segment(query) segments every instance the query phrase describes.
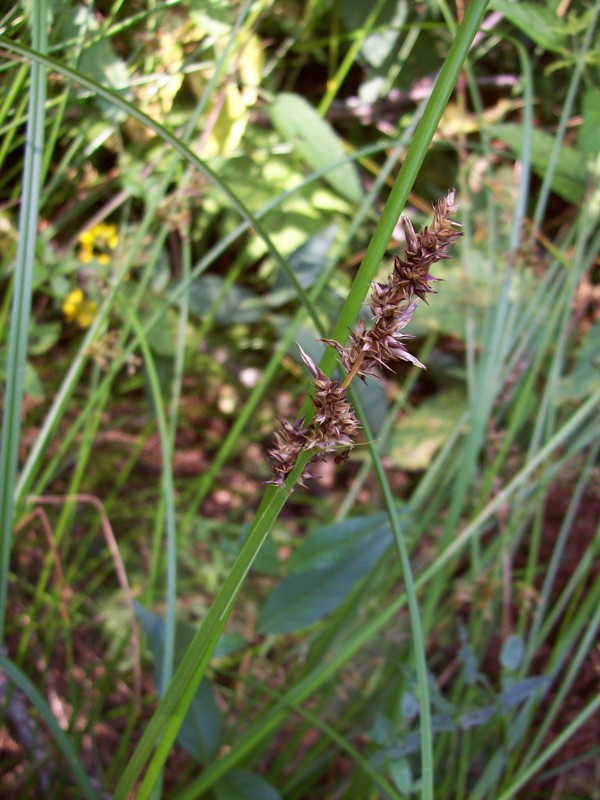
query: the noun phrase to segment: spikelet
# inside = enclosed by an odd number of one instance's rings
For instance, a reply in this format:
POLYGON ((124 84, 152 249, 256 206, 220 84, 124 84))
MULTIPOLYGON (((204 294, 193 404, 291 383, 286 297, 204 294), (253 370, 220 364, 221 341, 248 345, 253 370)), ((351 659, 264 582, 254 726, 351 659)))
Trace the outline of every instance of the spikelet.
POLYGON ((313 454, 299 481, 312 477, 309 464, 329 453, 337 451, 336 462, 344 460, 353 446, 359 423, 351 406, 345 398, 346 389, 356 375, 364 381, 369 376, 379 377, 380 369, 392 369, 391 364, 401 359, 421 368, 425 366, 406 349, 404 342, 411 337, 402 332, 412 318, 419 299, 427 303, 427 295, 435 291, 434 284, 439 280, 429 270, 437 262, 448 258, 447 249, 461 235, 450 216, 457 211, 454 190, 434 205, 433 223, 417 234, 409 220, 400 218, 407 238, 404 258, 395 257, 393 270, 386 283, 372 283, 369 305, 374 321, 370 329, 361 317, 354 331, 349 331, 349 342, 346 347, 331 338, 319 340, 336 349, 347 375, 343 381, 329 379, 300 347, 301 358, 313 376, 315 414, 306 428, 303 419, 293 424, 281 420, 281 428, 275 435, 275 446, 269 451, 274 477, 269 483, 282 487, 302 450, 313 454))

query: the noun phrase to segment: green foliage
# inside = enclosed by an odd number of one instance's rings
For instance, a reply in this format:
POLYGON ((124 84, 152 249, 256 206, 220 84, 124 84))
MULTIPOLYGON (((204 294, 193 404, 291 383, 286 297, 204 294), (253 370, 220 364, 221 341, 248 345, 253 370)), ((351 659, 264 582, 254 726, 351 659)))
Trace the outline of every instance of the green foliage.
POLYGON ((508 0, 492 0, 492 7, 498 11, 508 20, 541 48, 560 53, 566 45, 566 41, 568 34, 568 27, 566 21, 560 17, 548 6, 542 3, 524 2, 515 3, 508 0))
MULTIPOLYGON (((575 204, 581 202, 585 193, 589 177, 589 172, 585 153, 573 147, 563 146, 559 152, 557 167, 553 175, 551 186, 554 192, 567 201, 575 204)), ((532 131, 532 166, 536 173, 543 178, 546 173, 546 168, 554 143, 553 137, 544 131, 532 131)), ((490 132, 508 146, 515 156, 522 151, 523 133, 521 126, 506 124, 491 126, 490 132)))
POLYGON ((405 470, 423 470, 429 467, 437 453, 459 422, 463 413, 466 398, 462 391, 449 391, 425 400, 406 415, 401 425, 392 437, 389 447, 389 455, 394 464, 405 470))
POLYGON ((325 173, 324 178, 335 191, 352 203, 358 203, 362 195, 362 189, 353 164, 348 162, 341 144, 331 128, 305 99, 292 94, 279 93, 270 108, 273 124, 285 141, 289 142, 307 164, 315 170, 325 170, 341 161, 341 166, 325 173))
POLYGON ((379 515, 374 518, 355 518, 318 530, 311 534, 295 552, 290 564, 290 573, 275 589, 269 597, 258 620, 258 632, 263 633, 285 633, 302 629, 311 625, 339 607, 385 552, 389 551, 393 541, 389 524, 379 515))

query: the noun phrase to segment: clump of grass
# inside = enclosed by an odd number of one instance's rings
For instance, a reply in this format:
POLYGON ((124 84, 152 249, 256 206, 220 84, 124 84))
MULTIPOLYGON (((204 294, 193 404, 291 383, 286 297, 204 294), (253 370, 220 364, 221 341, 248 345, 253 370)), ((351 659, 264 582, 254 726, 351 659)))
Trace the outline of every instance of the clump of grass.
POLYGON ((402 332, 412 319, 417 303, 415 297, 427 303, 427 295, 435 291, 432 285, 439 280, 429 272, 433 264, 448 258, 448 247, 461 235, 451 218, 458 208, 453 190, 443 199, 434 205, 434 222, 417 235, 407 217, 401 219, 406 234, 407 244, 404 258, 395 257, 393 272, 385 283, 373 282, 369 305, 375 323, 368 329, 364 318, 360 318, 355 331, 350 331, 350 345, 344 346, 334 339, 324 338, 319 340, 336 349, 347 374, 343 381, 329 378, 300 347, 301 356, 313 377, 314 394, 312 398, 315 413, 309 425, 304 426, 304 417, 292 424, 283 419, 275 437, 275 445, 270 451, 273 473, 271 484, 282 487, 302 451, 315 452, 299 479, 300 483, 314 476, 310 469, 313 462, 324 458, 326 454, 338 451, 336 462, 344 460, 354 445, 354 438, 360 426, 352 407, 346 398, 346 391, 355 376, 365 381, 367 376, 379 377, 381 368, 391 370, 395 361, 402 360, 424 369, 423 364, 407 350, 404 341, 410 337, 402 332))

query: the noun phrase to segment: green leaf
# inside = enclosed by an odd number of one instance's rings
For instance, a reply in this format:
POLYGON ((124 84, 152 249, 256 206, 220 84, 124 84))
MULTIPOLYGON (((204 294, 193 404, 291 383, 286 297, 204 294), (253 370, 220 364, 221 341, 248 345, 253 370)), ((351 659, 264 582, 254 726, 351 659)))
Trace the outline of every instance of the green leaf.
POLYGON ((220 0, 191 0, 188 4, 188 11, 190 18, 198 29, 198 33, 205 33, 216 38, 225 37, 230 31, 233 23, 231 23, 233 11, 231 4, 220 0))
MULTIPOLYGON (((222 725, 222 715, 216 703, 214 690, 211 682, 204 678, 200 684, 178 734, 178 740, 191 756, 201 763, 206 763, 215 757, 218 750, 222 725)), ((135 603, 135 612, 147 637, 153 660, 155 683, 157 687, 163 686, 162 671, 165 636, 165 626, 163 618, 148 610, 138 603, 135 603)), ((178 623, 176 634, 175 659, 177 665, 193 636, 193 631, 189 626, 178 623)))
MULTIPOLYGON (((133 94, 130 88, 130 78, 126 63, 118 56, 109 38, 103 37, 90 46, 82 50, 79 59, 78 67, 79 71, 103 86, 119 92, 128 100, 133 100, 133 94)), ((98 31, 99 27, 93 8, 88 8, 82 5, 76 5, 74 13, 61 15, 61 35, 66 39, 88 36, 98 31)), ((101 97, 95 97, 96 103, 102 110, 104 117, 114 123, 122 123, 127 118, 126 114, 112 103, 101 97)))
POLYGON ((36 369, 28 360, 25 365, 24 381, 23 390, 24 394, 31 398, 40 400, 45 398, 44 388, 36 369))
POLYGON ((218 276, 204 275, 193 281, 188 290, 190 310, 200 317, 205 317, 216 303, 216 320, 225 325, 242 324, 251 324, 261 321, 265 315, 265 308, 261 298, 246 288, 234 285, 227 286, 224 279, 218 276))
POLYGON ((567 31, 566 23, 550 6, 540 3, 520 2, 512 2, 508 0, 492 0, 491 6, 500 13, 535 43, 546 50, 561 52, 566 43, 567 31))
POLYGON ((220 781, 213 787, 217 800, 258 800, 281 800, 281 795, 263 778, 246 769, 234 769, 229 772, 226 777, 220 781))
POLYGON ((403 758, 390 762, 388 766, 392 780, 394 784, 401 794, 409 795, 412 791, 413 783, 412 769, 408 760, 403 758))
POLYGON ((499 702, 504 709, 510 709, 516 707, 536 695, 549 687, 551 683, 551 678, 544 676, 532 676, 519 681, 504 689, 500 695, 499 702))
MULTIPOLYGON (((323 181, 317 180, 302 185, 306 176, 301 161, 288 154, 277 154, 276 147, 281 141, 276 131, 249 128, 245 134, 245 144, 252 157, 242 156, 227 160, 219 166, 219 175, 226 184, 235 187, 238 198, 252 210, 258 210, 270 203, 274 195, 283 192, 288 192, 285 203, 272 208, 261 220, 264 229, 279 252, 286 256, 306 243, 309 238, 319 235, 328 224, 333 223, 340 215, 350 215, 351 205, 323 181)), ((228 226, 234 224, 234 215, 224 206, 221 194, 209 189, 203 204, 203 212, 195 221, 195 227, 201 232, 209 233, 214 227, 223 225, 223 215, 228 226)), ((248 241, 248 258, 260 260, 267 252, 266 244, 260 237, 251 237, 248 241)), ((265 267, 273 266, 270 255, 265 263, 265 267)))
MULTIPOLYGON (((289 265, 303 288, 308 289, 316 282, 323 270, 330 250, 336 236, 336 225, 330 225, 313 236, 289 255, 287 259, 289 265)), ((286 272, 282 268, 278 272, 273 288, 266 297, 267 301, 271 307, 277 307, 288 302, 296 297, 296 292, 286 272)))
MULTIPOLYGON (((365 37, 360 48, 360 55, 373 67, 380 68, 389 57, 393 57, 397 49, 397 43, 408 13, 408 3, 404 0, 386 0, 378 15, 374 25, 374 30, 365 37)), ((361 35, 365 24, 373 9, 372 3, 366 3, 362 0, 346 0, 339 6, 344 28, 357 36, 361 35)))
MULTIPOLYGON (((571 147, 563 145, 560 151, 551 183, 553 191, 568 202, 576 204, 582 200, 589 180, 589 172, 584 153, 571 147)), ((546 174, 551 153, 554 146, 554 138, 543 130, 533 130, 532 135, 532 165, 533 169, 539 177, 543 178, 546 174)), ((522 149, 523 129, 520 125, 506 124, 490 125, 491 134, 506 144, 515 156, 520 156, 522 149)))
POLYGON ((591 395, 600 385, 600 321, 597 321, 590 329, 586 337, 577 350, 574 366, 570 374, 563 378, 560 387, 560 400, 565 401, 581 400, 591 395))
MULTIPOLYGON (((177 312, 173 309, 169 309, 162 317, 159 322, 152 327, 148 332, 147 336, 148 342, 154 353, 161 357, 171 359, 176 355, 179 326, 179 318, 177 312)), ((147 314, 150 314, 159 304, 158 298, 148 298, 147 314)))
MULTIPOLYGON (((24 366, 23 389, 23 393, 29 397, 40 400, 44 399, 45 394, 41 380, 35 367, 28 360, 24 366)), ((0 386, 3 391, 6 383, 6 353, 0 353, 0 386)))
POLYGON ((61 324, 57 322, 51 322, 49 323, 38 323, 33 326, 31 330, 28 350, 30 355, 40 355, 45 353, 53 347, 59 339, 62 328, 61 324))
POLYGON ((521 636, 513 635, 506 639, 502 646, 499 658, 501 667, 509 671, 514 671, 518 669, 522 662, 525 651, 525 644, 521 636))
POLYGON ((390 456, 394 464, 401 468, 416 471, 426 469, 431 463, 435 455, 455 426, 463 413, 466 401, 463 392, 454 390, 433 397, 423 402, 400 421, 398 428, 393 434, 390 450, 390 456))
POLYGON ((408 721, 411 722, 417 718, 419 713, 419 704, 414 695, 410 691, 405 691, 402 696, 401 703, 401 710, 403 718, 408 721))
POLYGON ((498 710, 492 705, 471 709, 459 715, 458 725, 461 730, 468 730, 474 728, 480 727, 486 724, 494 717, 498 710))
POLYGON ((354 388, 372 434, 377 438, 388 411, 389 405, 384 387, 381 381, 374 378, 369 378, 366 382, 358 381, 354 382, 354 388))
POLYGON ((370 533, 376 532, 378 536, 389 536, 388 516, 384 513, 374 515, 353 517, 346 520, 319 528, 311 532, 303 542, 298 546, 288 564, 290 572, 297 573, 320 569, 335 566, 358 547, 364 546, 365 541, 370 533))
MULTIPOLYGON (((444 281, 438 285, 438 292, 430 296, 429 306, 420 303, 408 330, 413 336, 424 336, 432 332, 462 339, 466 338, 466 321, 469 314, 474 315, 476 319, 488 307, 496 301, 500 285, 497 275, 491 275, 489 264, 481 251, 475 250, 470 254, 468 269, 463 265, 455 261, 446 262, 434 270, 434 274, 444 281)), ((442 360, 438 354, 433 353, 427 368, 432 369, 432 359, 442 360)), ((525 287, 519 283, 519 290, 523 291, 525 287)))
MULTIPOLYGON (((315 170, 324 169, 333 164, 348 159, 339 139, 329 124, 323 120, 312 106, 300 96, 289 93, 280 93, 275 99, 270 109, 273 124, 284 140, 290 143, 302 159, 315 170)), ((323 179, 342 196, 353 203, 359 203, 364 194, 354 165, 348 162, 326 173, 323 179)))
POLYGON ((286 633, 306 628, 337 608, 392 544, 393 540, 388 524, 381 521, 373 528, 373 519, 362 518, 342 522, 315 533, 310 548, 307 541, 300 551, 298 558, 294 557, 291 567, 294 571, 277 586, 267 600, 259 619, 258 628, 260 633, 286 633), (338 549, 333 545, 334 541, 342 544, 338 549))

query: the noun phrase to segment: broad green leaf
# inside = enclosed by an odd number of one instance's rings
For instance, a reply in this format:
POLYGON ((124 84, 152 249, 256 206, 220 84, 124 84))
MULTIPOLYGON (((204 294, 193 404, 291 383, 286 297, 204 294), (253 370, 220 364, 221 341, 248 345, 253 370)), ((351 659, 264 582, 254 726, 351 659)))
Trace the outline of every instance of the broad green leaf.
MULTIPOLYGON (((154 352, 162 357, 168 358, 172 358, 176 353, 179 324, 179 319, 177 314, 174 310, 170 309, 161 319, 157 324, 152 327, 148 333, 148 342, 154 352)), ((153 307, 157 303, 152 303, 153 307)))
POLYGON ((245 324, 260 322, 265 317, 265 308, 261 298, 246 288, 235 285, 227 287, 223 278, 211 275, 203 275, 193 281, 188 290, 190 310, 200 317, 205 317, 212 307, 214 303, 218 303, 216 310, 216 320, 224 325, 245 324))
POLYGON ((232 26, 233 13, 232 4, 221 0, 188 0, 187 7, 187 11, 192 21, 197 28, 199 33, 204 33, 219 39, 229 34, 232 26))
POLYGON ((437 452, 454 428, 464 411, 466 401, 462 391, 452 390, 435 396, 423 402, 400 421, 391 441, 390 454, 391 459, 396 466, 409 470, 423 470, 429 466, 437 452))
MULTIPOLYGON (((347 156, 338 137, 331 127, 306 100, 297 95, 289 93, 280 93, 270 107, 272 122, 284 140, 291 144, 302 159, 315 170, 320 170, 341 161, 347 160, 347 156)), ((363 191, 354 165, 348 161, 325 174, 324 180, 342 196, 353 203, 359 203, 363 196, 363 191)))
POLYGON ((600 320, 592 326, 577 351, 573 368, 571 372, 563 378, 560 387, 560 398, 564 401, 580 400, 591 395, 600 385, 600 320))
MULTIPOLYGON (((84 49, 79 58, 78 69, 87 76, 104 86, 119 92, 130 101, 134 98, 130 87, 131 82, 126 63, 118 56, 109 38, 103 37, 84 49)), ((61 15, 61 34, 65 39, 78 38, 82 35, 89 36, 99 30, 99 24, 93 9, 82 5, 77 5, 73 13, 61 15)), ((123 123, 127 118, 125 113, 103 98, 97 97, 95 102, 102 110, 104 117, 114 123, 123 123)))
MULTIPOLYGON (((31 398, 39 400, 44 399, 45 395, 44 389, 36 368, 27 360, 24 370, 24 378, 23 391, 25 395, 31 398)), ((0 351, 0 387, 3 391, 6 381, 6 354, 0 351)))
POLYGON ((255 773, 245 769, 235 769, 228 772, 227 776, 217 783, 214 787, 214 792, 217 800, 281 800, 281 795, 266 780, 255 773))
POLYGON ((29 343, 29 355, 40 355, 47 352, 55 345, 60 336, 62 328, 61 324, 57 322, 51 322, 47 323, 37 323, 31 328, 29 343))
MULTIPOLYGON (((336 225, 330 225, 309 239, 289 255, 287 259, 289 265, 303 289, 309 289, 316 281, 323 270, 326 263, 328 254, 336 238, 336 225)), ((271 307, 277 307, 288 302, 296 297, 296 292, 286 272, 280 268, 277 274, 274 285, 266 299, 271 307)))
POLYGON ((567 29, 565 21, 548 5, 542 3, 520 2, 512 2, 508 0, 492 0, 491 6, 520 30, 535 43, 544 49, 559 52, 566 46, 567 29))
POLYGON ((38 400, 44 399, 45 395, 44 388, 36 369, 29 361, 25 363, 24 383, 23 390, 25 395, 38 400))
POLYGON ((243 92, 237 85, 230 83, 225 87, 222 101, 217 118, 207 138, 201 154, 203 158, 208 159, 218 156, 225 158, 230 157, 240 144, 247 126, 249 116, 248 111, 249 106, 243 92))
POLYGON ((363 547, 370 534, 386 537, 390 536, 387 513, 381 513, 370 516, 353 517, 346 520, 319 528, 311 532, 298 547, 288 563, 289 568, 292 573, 298 573, 330 567, 334 566, 344 559, 357 548, 363 547))
MULTIPOLYGON (((223 96, 218 100, 221 104, 217 119, 211 129, 202 152, 203 157, 219 156, 225 158, 231 156, 240 144, 246 130, 249 118, 249 110, 256 104, 264 66, 264 49, 261 41, 255 34, 241 39, 237 65, 239 85, 232 82, 226 85, 223 96)), ((209 116, 214 112, 209 110, 209 116)))
POLYGON ((405 691, 402 696, 401 703, 401 709, 403 717, 408 721, 413 721, 418 717, 419 711, 419 703, 412 692, 405 691))
POLYGON ((505 709, 513 708, 528 700, 532 697, 537 695, 541 696, 551 683, 551 677, 543 676, 531 676, 517 682, 506 688, 501 692, 499 700, 501 707, 505 709))
MULTIPOLYGON (((567 201, 576 204, 582 200, 589 180, 589 172, 585 154, 577 149, 563 145, 560 151, 551 184, 553 191, 567 201)), ((551 152, 554 145, 554 138, 543 130, 533 130, 532 135, 532 166, 537 175, 543 178, 547 171, 551 152)), ((489 129, 491 134, 506 144, 516 157, 520 156, 522 148, 523 129, 520 125, 508 124, 492 125, 489 129)))
POLYGON ((437 283, 437 292, 429 297, 429 305, 419 304, 407 332, 415 336, 423 336, 432 332, 464 339, 466 335, 466 321, 469 313, 477 319, 496 298, 499 288, 498 277, 490 274, 490 266, 480 251, 472 251, 468 269, 459 262, 453 260, 434 266, 433 273, 444 282, 437 283))
MULTIPOLYGON (((279 252, 287 256, 306 243, 308 239, 320 234, 327 225, 335 223, 340 214, 347 215, 351 212, 351 205, 320 179, 303 185, 306 175, 300 160, 273 151, 281 140, 275 131, 249 127, 244 135, 245 149, 253 155, 232 158, 219 165, 219 175, 229 186, 235 186, 236 194, 251 210, 255 211, 268 204, 277 193, 292 192, 282 205, 274 208, 260 220, 279 252)), ((228 225, 237 224, 237 216, 224 207, 222 197, 216 190, 209 189, 203 201, 203 214, 196 217, 195 224, 199 233, 209 233, 215 225, 222 226, 224 214, 228 225)), ((269 277, 268 267, 275 268, 261 237, 251 237, 247 244, 248 259, 256 260, 268 255, 260 271, 263 277, 269 277)))
POLYGON ((483 726, 493 718, 497 713, 495 706, 483 706, 481 707, 471 709, 459 715, 458 723, 459 729, 466 730, 483 726))
POLYGON ((410 795, 413 787, 413 779, 411 766, 409 761, 405 758, 401 758, 390 762, 388 766, 392 780, 397 789, 403 794, 410 795))
POLYGON ((270 595, 259 618, 258 629, 260 633, 285 633, 303 629, 313 624, 338 607, 361 579, 365 576, 392 543, 392 536, 387 524, 380 524, 377 528, 365 527, 364 520, 358 525, 361 536, 357 536, 356 520, 353 525, 346 522, 329 528, 329 533, 335 528, 335 538, 343 533, 344 526, 348 527, 348 535, 355 540, 352 548, 344 547, 345 555, 341 559, 338 553, 330 553, 328 566, 324 566, 295 571, 282 581, 270 595))
POLYGON ((352 384, 355 390, 373 437, 377 437, 379 433, 388 411, 389 405, 383 383, 375 378, 370 376, 366 382, 356 381, 352 384))
MULTIPOLYGON (((181 744, 193 758, 202 763, 208 763, 217 753, 220 739, 222 724, 222 716, 215 699, 214 690, 210 681, 205 678, 201 683, 179 731, 178 739, 181 744)), ((162 671, 165 637, 164 619, 135 602, 135 612, 147 637, 153 660, 155 683, 157 687, 163 686, 162 671)), ((193 635, 190 626, 178 624, 176 634, 176 647, 175 660, 177 664, 184 653, 193 635)))
POLYGON ((521 636, 513 635, 506 639, 502 646, 499 658, 501 666, 508 671, 514 671, 518 669, 522 662, 525 651, 525 644, 521 636))
MULTIPOLYGON (((398 40, 408 13, 408 3, 404 0, 386 0, 378 15, 372 30, 364 39, 361 45, 360 54, 372 67, 381 67, 388 58, 393 57, 397 49, 398 40)), ((361 36, 365 24, 373 9, 373 5, 362 0, 345 0, 340 7, 342 20, 345 28, 356 36, 361 36)))

